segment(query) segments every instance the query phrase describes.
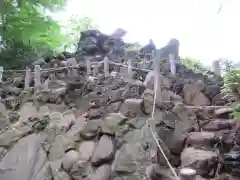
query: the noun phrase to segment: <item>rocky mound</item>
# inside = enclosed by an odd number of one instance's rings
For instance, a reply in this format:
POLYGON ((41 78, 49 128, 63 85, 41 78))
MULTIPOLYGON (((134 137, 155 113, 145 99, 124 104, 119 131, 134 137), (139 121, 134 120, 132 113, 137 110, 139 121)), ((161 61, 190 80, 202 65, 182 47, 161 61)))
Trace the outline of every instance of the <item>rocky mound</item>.
MULTIPOLYGON (((4 82, 1 87, 0 114, 0 180, 43 180, 77 180, 88 179, 95 180, 142 179, 163 180, 174 179, 146 124, 147 120, 152 125, 160 138, 159 142, 170 162, 178 173, 182 167, 191 167, 196 170, 199 179, 226 179, 237 180, 240 175, 239 168, 239 160, 240 132, 239 123, 229 119, 230 108, 210 105, 224 105, 225 101, 221 99, 220 91, 221 79, 213 75, 201 75, 187 69, 179 63, 177 67, 177 76, 173 77, 169 72, 169 66, 166 61, 162 61, 159 82, 160 91, 158 91, 154 118, 151 117, 153 106, 154 91, 153 93, 154 79, 153 72, 137 71, 135 77, 143 77, 142 81, 127 81, 121 76, 127 72, 114 65, 110 67, 110 71, 117 71, 107 78, 103 76, 101 65, 97 77, 86 76, 86 68, 81 63, 75 68, 66 69, 66 65, 76 65, 77 61, 69 53, 40 62, 42 70, 41 78, 42 84, 38 92, 34 92, 34 77, 29 88, 24 90, 24 75, 4 82), (57 70, 44 71, 44 68, 61 68, 57 70)), ((81 53, 85 51, 87 56, 96 56, 82 47, 81 53)), ((109 51, 102 50, 103 54, 109 51)))
MULTIPOLYGON (((1 156, 0 167, 1 171, 0 176, 1 180, 29 179, 34 180, 47 179, 51 180, 70 179, 78 180, 83 179, 101 180, 114 179, 174 179, 157 147, 156 143, 146 125, 146 121, 150 119, 153 103, 153 82, 152 73, 149 73, 144 83, 139 81, 133 82, 127 82, 118 75, 113 77, 105 78, 101 74, 97 77, 86 77, 81 71, 74 77, 64 76, 64 70, 58 73, 58 81, 50 75, 48 89, 43 89, 35 96, 31 90, 23 92, 19 85, 13 90, 9 90, 7 96, 3 97, 0 105, 1 119, 0 152, 1 156)), ((163 140, 164 144, 160 141, 165 153, 178 173, 181 167, 191 167, 195 169, 200 178, 226 178, 233 179, 239 176, 238 167, 238 130, 236 122, 230 121, 228 115, 231 109, 227 108, 213 107, 185 106, 182 102, 188 100, 187 96, 191 89, 196 90, 198 86, 191 84, 184 85, 185 93, 183 98, 172 91, 172 80, 160 74, 160 84, 162 91, 157 94, 165 99, 157 101, 154 120, 155 129, 159 137, 163 140)), ((203 102, 203 95, 198 95, 194 102, 198 103, 203 102)), ((1 88, 5 95, 7 85, 1 88)))

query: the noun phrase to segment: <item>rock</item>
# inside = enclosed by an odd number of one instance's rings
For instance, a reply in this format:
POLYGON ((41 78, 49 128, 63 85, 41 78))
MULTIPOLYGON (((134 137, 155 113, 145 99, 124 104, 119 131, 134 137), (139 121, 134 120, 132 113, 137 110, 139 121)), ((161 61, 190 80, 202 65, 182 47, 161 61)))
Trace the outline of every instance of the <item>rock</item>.
POLYGON ((15 128, 13 128, 7 131, 0 135, 0 147, 6 147, 6 148, 10 146, 26 135, 31 131, 31 128, 27 126, 23 126, 25 127, 21 127, 17 129, 15 128))
POLYGON ((188 105, 203 106, 205 106, 210 105, 210 101, 209 100, 199 89, 197 85, 191 84, 186 84, 183 89, 184 95, 184 103, 188 105))
POLYGON ((8 116, 1 116, 0 114, 0 130, 3 131, 9 127, 10 127, 11 123, 7 117, 8 116))
POLYGON ((54 177, 52 173, 52 171, 51 167, 49 163, 46 163, 44 166, 37 175, 34 179, 35 180, 44 180, 42 179, 47 180, 52 180, 54 177))
POLYGON ((79 158, 80 160, 87 161, 91 158, 95 148, 95 142, 93 141, 84 141, 80 144, 79 151, 79 155, 80 153, 79 158))
POLYGON ((233 109, 229 107, 225 107, 227 108, 221 108, 217 109, 214 111, 214 115, 218 118, 223 118, 221 117, 228 119, 230 114, 231 112, 232 114, 233 109))
POLYGON ((217 179, 218 180, 239 180, 239 177, 235 177, 229 174, 224 173, 220 175, 217 179))
POLYGON ((80 134, 84 129, 86 125, 86 122, 84 117, 82 116, 84 115, 80 116, 75 120, 74 124, 66 134, 66 138, 67 137, 77 143, 81 141, 81 138, 80 134))
POLYGON ((90 109, 89 112, 88 112, 86 117, 91 120, 94 119, 98 119, 102 117, 105 113, 106 111, 104 107, 101 107, 97 109, 90 109))
POLYGON ((224 99, 222 94, 218 94, 212 98, 212 105, 219 106, 223 106, 227 103, 226 99, 224 99))
MULTIPOLYGON (((147 89, 154 90, 154 81, 155 73, 154 71, 150 71, 147 75, 143 84, 145 85, 147 89)), ((162 75, 159 75, 159 83, 158 81, 159 88, 160 90, 160 87, 164 89, 170 89, 171 85, 171 81, 166 77, 162 75)))
POLYGON ((191 148, 188 148, 184 149, 181 155, 181 167, 190 167, 196 170, 198 175, 205 176, 209 176, 211 171, 216 169, 217 167, 218 157, 216 152, 210 151, 206 151, 193 148, 189 147, 191 148))
POLYGON ((91 180, 108 180, 110 178, 111 168, 109 165, 103 165, 99 167, 98 167, 95 172, 91 177, 91 180))
POLYGON ((204 145, 205 146, 209 146, 211 147, 214 143, 215 141, 216 143, 216 137, 214 133, 212 132, 190 132, 192 133, 188 133, 187 140, 187 144, 189 145, 196 146, 200 146, 204 145))
POLYGON ((72 178, 72 179, 77 180, 88 179, 91 174, 93 173, 91 167, 90 169, 87 163, 87 161, 80 161, 82 160, 79 161, 75 164, 74 164, 69 173, 72 178))
POLYGON ((226 130, 224 129, 228 130, 228 129, 230 130, 233 126, 234 124, 235 123, 229 120, 211 120, 210 122, 202 126, 202 129, 206 131, 213 131, 226 130))
POLYGON ((92 121, 88 121, 84 129, 80 132, 80 136, 85 139, 87 140, 91 140, 92 139, 96 136, 100 129, 102 125, 102 121, 100 120, 90 120, 92 121))
POLYGON ((143 115, 142 108, 142 103, 143 103, 142 99, 126 99, 122 105, 120 109, 120 111, 124 116, 129 117, 134 117, 143 115))
POLYGON ((76 151, 70 150, 72 151, 68 151, 64 156, 62 162, 62 168, 67 172, 69 172, 73 165, 78 162, 79 158, 79 153, 76 151))
POLYGON ((240 164, 240 155, 239 151, 232 150, 228 153, 224 154, 222 162, 221 162, 224 168, 225 168, 225 172, 226 172, 234 176, 238 177, 240 176, 240 172, 239 168, 240 164))
POLYGON ((149 165, 146 169, 146 173, 147 179, 156 180, 162 179, 165 180, 173 180, 176 178, 172 176, 172 172, 168 169, 166 167, 162 167, 156 164, 151 164, 153 165, 149 165))
POLYGON ((31 179, 35 179, 35 178, 40 171, 47 159, 46 155, 44 151, 41 146, 41 138, 38 134, 33 134, 21 139, 18 143, 16 143, 13 147, 3 158, 0 163, 0 170, 1 168, 0 179, 3 180, 8 180, 31 179))
POLYGON ((53 161, 54 160, 58 159, 64 156, 65 152, 65 151, 69 145, 70 144, 72 143, 72 140, 68 138, 64 135, 60 134, 61 135, 57 135, 55 139, 50 145, 49 156, 48 155, 49 160, 53 161))
POLYGON ((213 84, 205 86, 204 93, 205 94, 206 94, 208 98, 213 99, 216 95, 220 94, 220 89, 221 91, 219 84, 218 86, 217 82, 214 82, 217 84, 213 84))
POLYGON ((38 113, 37 114, 37 110, 34 104, 30 102, 28 102, 23 105, 22 106, 20 109, 19 114, 20 114, 20 118, 19 120, 20 122, 24 122, 28 121, 29 118, 37 117, 38 113))
POLYGON ((100 138, 100 140, 97 145, 92 157, 92 164, 95 166, 99 166, 106 162, 111 161, 113 159, 114 155, 114 146, 113 142, 108 136, 104 135, 100 138))
POLYGON ((54 124, 61 132, 67 132, 70 128, 73 123, 74 119, 75 119, 74 116, 70 115, 63 115, 62 113, 58 112, 52 112, 50 115, 50 123, 54 124))
POLYGON ((104 131, 107 131, 110 135, 114 135, 114 132, 116 132, 119 126, 124 124, 127 120, 127 118, 121 114, 119 113, 112 113, 108 115, 104 120, 104 128, 102 129, 104 134, 104 131), (108 129, 103 129, 106 128, 108 129))
POLYGON ((143 94, 142 96, 143 102, 143 112, 146 114, 150 114, 152 112, 153 106, 154 96, 154 92, 152 90, 148 89, 146 89, 143 94))
POLYGON ((8 113, 8 117, 10 121, 12 124, 17 122, 18 121, 20 117, 19 113, 15 112, 12 112, 12 111, 8 113))

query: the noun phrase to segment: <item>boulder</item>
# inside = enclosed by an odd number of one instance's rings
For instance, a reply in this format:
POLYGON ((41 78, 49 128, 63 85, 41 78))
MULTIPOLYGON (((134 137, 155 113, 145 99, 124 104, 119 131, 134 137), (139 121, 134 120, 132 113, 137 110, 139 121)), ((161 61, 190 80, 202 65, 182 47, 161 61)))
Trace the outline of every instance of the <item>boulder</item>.
POLYGON ((91 158, 95 148, 95 142, 93 141, 84 141, 80 144, 79 151, 79 159, 85 161, 87 161, 91 158))
POLYGON ((62 162, 62 168, 67 172, 69 172, 73 165, 78 162, 79 158, 79 153, 76 151, 70 150, 72 151, 68 151, 64 156, 62 162))
POLYGON ((208 151, 196 149, 191 147, 184 149, 181 155, 181 167, 190 167, 196 170, 198 175, 207 176, 209 176, 214 175, 209 173, 213 172, 217 167, 218 159, 217 153, 212 151, 208 151))
POLYGON ((193 84, 186 84, 183 89, 184 95, 184 103, 188 105, 201 106, 205 106, 210 105, 210 102, 208 98, 202 93, 197 85, 193 84))
POLYGON ((35 179, 40 171, 44 166, 45 161, 46 163, 47 157, 44 151, 41 146, 41 138, 38 134, 33 134, 21 139, 18 143, 16 143, 13 147, 3 158, 0 163, 0 170, 1 168, 0 179, 3 180, 8 180, 31 179, 35 179))
POLYGON ((142 108, 142 103, 143 103, 142 99, 126 99, 122 105, 120 109, 120 112, 127 117, 132 117, 141 116, 143 115, 142 108))
POLYGON ((114 154, 114 146, 113 142, 108 136, 104 135, 100 138, 100 139, 92 156, 92 165, 97 166, 103 165, 102 164, 110 161, 113 160, 114 154))
POLYGON ((90 179, 93 180, 106 180, 110 178, 111 169, 110 165, 103 165, 99 167, 98 167, 95 172, 91 177, 90 179))

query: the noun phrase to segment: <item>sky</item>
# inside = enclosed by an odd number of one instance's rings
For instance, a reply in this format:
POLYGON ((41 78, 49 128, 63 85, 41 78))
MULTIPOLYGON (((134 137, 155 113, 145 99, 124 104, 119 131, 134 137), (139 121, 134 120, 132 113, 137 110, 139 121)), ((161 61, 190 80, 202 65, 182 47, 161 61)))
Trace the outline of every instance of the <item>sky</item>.
POLYGON ((124 28, 128 33, 123 39, 129 42, 139 42, 144 45, 152 38, 157 47, 160 48, 166 44, 171 38, 177 38, 180 42, 180 56, 186 56, 201 60, 201 62, 207 65, 210 65, 212 61, 221 58, 227 58, 236 62, 240 60, 240 45, 240 0, 146 0, 117 0, 69 0, 68 4, 65 9, 65 11, 58 13, 59 20, 66 18, 72 14, 77 14, 81 16, 85 15, 90 17, 98 24, 101 31, 105 33, 111 33, 117 28, 124 28), (221 4, 223 5, 219 14, 218 12, 221 4))

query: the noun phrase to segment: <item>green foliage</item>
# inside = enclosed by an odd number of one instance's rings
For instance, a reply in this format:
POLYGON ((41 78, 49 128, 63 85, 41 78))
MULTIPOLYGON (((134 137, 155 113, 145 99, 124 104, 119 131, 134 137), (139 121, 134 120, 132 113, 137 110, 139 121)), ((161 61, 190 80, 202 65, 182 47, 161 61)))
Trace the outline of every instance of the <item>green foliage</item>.
POLYGON ((97 28, 97 26, 93 21, 92 19, 86 16, 82 17, 81 17, 77 15, 74 15, 70 16, 66 23, 63 26, 62 24, 62 29, 64 29, 64 34, 68 37, 65 42, 64 44, 64 48, 69 51, 74 51, 76 50, 78 41, 80 37, 80 32, 89 29, 93 28, 97 28))
POLYGON ((1 0, 0 3, 0 62, 4 67, 5 69, 12 68, 22 68, 28 63, 36 60, 44 55, 53 55, 64 50, 67 47, 76 46, 81 30, 85 30, 91 28, 93 24, 90 18, 86 17, 82 18, 75 16, 71 16, 66 26, 60 26, 59 22, 55 21, 50 15, 54 11, 64 6, 66 0, 1 0))
POLYGON ((224 84, 222 88, 222 93, 224 94, 224 98, 235 102, 232 104, 233 110, 232 114, 231 114, 234 119, 239 120, 240 120, 240 69, 231 69, 230 71, 225 73, 224 78, 224 84))
POLYGON ((222 89, 222 93, 224 93, 226 99, 227 98, 234 98, 234 100, 239 101, 240 99, 240 69, 232 69, 224 75, 224 85, 222 89))
POLYGON ((231 60, 227 59, 220 59, 219 62, 221 71, 224 73, 230 72, 233 68, 233 62, 231 60))
POLYGON ((209 73, 209 69, 203 66, 203 65, 199 60, 195 60, 191 58, 187 57, 183 57, 185 58, 181 58, 180 60, 183 65, 187 68, 192 70, 197 73, 207 74, 208 71, 209 73))

